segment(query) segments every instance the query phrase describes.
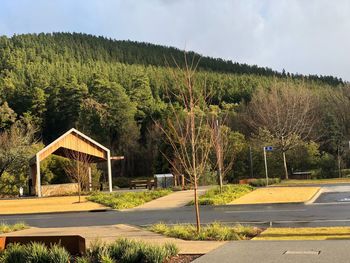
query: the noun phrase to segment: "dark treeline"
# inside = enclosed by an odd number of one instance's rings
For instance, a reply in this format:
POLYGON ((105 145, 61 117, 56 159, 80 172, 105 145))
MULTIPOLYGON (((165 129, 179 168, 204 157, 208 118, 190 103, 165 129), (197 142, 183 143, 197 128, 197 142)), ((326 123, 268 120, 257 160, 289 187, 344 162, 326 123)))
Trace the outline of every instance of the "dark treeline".
MULTIPOLYGON (((174 64, 173 59, 183 66, 184 61, 184 52, 178 49, 144 43, 125 41, 118 41, 84 34, 55 33, 51 34, 37 34, 17 35, 10 38, 4 36, 0 38, 0 102, 1 112, 0 124, 13 118, 26 118, 38 127, 38 136, 47 144, 74 126, 113 150, 113 154, 123 154, 127 159, 114 171, 125 176, 151 175, 155 172, 167 172, 169 167, 159 150, 167 151, 167 146, 161 142, 159 131, 154 127, 154 120, 162 120, 169 114, 166 90, 176 87, 166 64, 174 64)), ((268 68, 264 68, 206 57, 201 57, 197 74, 198 86, 205 86, 213 92, 210 104, 234 111, 243 102, 249 102, 257 89, 269 89, 273 83, 289 83, 293 85, 302 85, 308 89, 339 89, 345 85, 341 79, 329 76, 306 76, 274 71, 268 68)), ((248 169, 244 164, 239 175, 249 174, 248 169)), ((189 61, 198 54, 191 52, 187 56, 189 61)), ((243 161, 237 161, 237 168, 243 161)))

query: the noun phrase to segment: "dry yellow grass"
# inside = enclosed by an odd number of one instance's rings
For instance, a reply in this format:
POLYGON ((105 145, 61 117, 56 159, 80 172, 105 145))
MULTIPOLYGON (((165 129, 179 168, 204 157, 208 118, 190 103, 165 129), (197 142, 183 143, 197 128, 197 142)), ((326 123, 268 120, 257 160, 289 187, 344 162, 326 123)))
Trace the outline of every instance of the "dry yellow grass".
POLYGON ((229 204, 252 204, 273 203, 288 203, 305 202, 309 200, 319 191, 320 187, 270 187, 266 188, 260 188, 237 199, 229 204))
POLYGON ((82 202, 78 203, 78 196, 66 196, 64 197, 58 197, 36 198, 25 199, 7 200, 0 200, 0 214, 7 214, 30 213, 37 213, 58 212, 81 211, 85 211, 98 209, 102 209, 107 208, 102 205, 95 203, 87 201, 85 197, 81 198, 82 202))
POLYGON ((270 228, 266 230, 252 240, 320 240, 343 239, 350 239, 350 227, 317 227, 315 228, 270 228))

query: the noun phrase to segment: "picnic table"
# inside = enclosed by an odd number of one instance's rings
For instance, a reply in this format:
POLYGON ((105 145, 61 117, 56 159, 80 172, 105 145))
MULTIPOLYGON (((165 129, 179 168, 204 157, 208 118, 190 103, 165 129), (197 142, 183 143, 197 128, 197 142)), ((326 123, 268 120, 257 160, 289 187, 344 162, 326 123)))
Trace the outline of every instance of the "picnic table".
POLYGON ((153 179, 135 179, 130 181, 130 189, 135 189, 139 187, 145 187, 147 189, 151 190, 155 185, 155 183, 153 179))

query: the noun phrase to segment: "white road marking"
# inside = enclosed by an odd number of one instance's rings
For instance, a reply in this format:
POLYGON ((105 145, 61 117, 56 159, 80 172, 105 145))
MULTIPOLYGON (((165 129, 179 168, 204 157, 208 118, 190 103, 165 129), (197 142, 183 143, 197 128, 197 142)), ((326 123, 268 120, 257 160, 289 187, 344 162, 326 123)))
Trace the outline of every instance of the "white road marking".
POLYGON ((224 211, 224 213, 263 213, 280 212, 302 212, 307 210, 305 209, 296 209, 292 210, 248 210, 232 211, 224 211))

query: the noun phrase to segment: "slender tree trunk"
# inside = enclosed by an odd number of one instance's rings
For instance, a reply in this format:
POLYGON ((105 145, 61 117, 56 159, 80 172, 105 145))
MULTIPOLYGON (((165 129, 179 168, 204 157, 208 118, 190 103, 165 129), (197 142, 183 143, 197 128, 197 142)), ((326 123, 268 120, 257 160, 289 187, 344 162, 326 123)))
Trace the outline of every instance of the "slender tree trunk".
POLYGON ((198 199, 198 187, 196 178, 195 177, 194 186, 194 201, 195 205, 196 221, 196 225, 197 233, 200 233, 200 215, 198 199))
POLYGON ((339 146, 338 145, 337 154, 338 168, 338 175, 340 179, 342 177, 341 170, 341 159, 339 146))
POLYGON ((196 223, 197 233, 200 233, 200 217, 198 199, 198 192, 197 194, 198 186, 198 179, 196 157, 197 159, 196 152, 196 144, 195 137, 196 139, 195 120, 194 104, 193 99, 192 88, 189 82, 190 92, 190 115, 191 135, 191 140, 192 160, 192 164, 194 183, 194 199, 195 203, 196 223))
POLYGON ((285 179, 289 180, 287 179, 289 179, 288 172, 287 164, 285 151, 283 151, 283 159, 284 167, 285 175, 285 179))
POLYGON ((222 173, 222 169, 219 167, 218 171, 219 177, 220 193, 222 193, 223 183, 222 173))

